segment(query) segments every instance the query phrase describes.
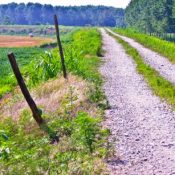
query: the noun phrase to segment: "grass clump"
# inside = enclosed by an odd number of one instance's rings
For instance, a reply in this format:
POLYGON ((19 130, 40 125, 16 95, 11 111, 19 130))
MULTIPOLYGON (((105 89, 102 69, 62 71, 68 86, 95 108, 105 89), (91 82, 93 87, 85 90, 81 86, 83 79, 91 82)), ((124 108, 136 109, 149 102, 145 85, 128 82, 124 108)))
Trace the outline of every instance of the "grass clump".
POLYGON ((167 57, 174 65, 175 63, 175 54, 174 49, 175 51, 175 47, 174 43, 167 41, 161 39, 154 36, 150 36, 142 33, 138 33, 138 32, 131 29, 114 29, 114 31, 120 34, 134 39, 138 42, 142 44, 146 47, 159 53, 163 56, 167 57))
POLYGON ((165 100, 171 105, 174 107, 175 107, 175 86, 171 83, 165 79, 161 76, 160 76, 158 72, 145 63, 140 55, 137 51, 136 49, 135 49, 126 42, 124 41, 120 38, 109 33, 111 35, 116 38, 119 43, 123 45, 123 46, 126 51, 126 53, 132 57, 136 63, 137 67, 137 71, 144 76, 145 80, 146 80, 153 91, 154 93, 160 97, 165 100))

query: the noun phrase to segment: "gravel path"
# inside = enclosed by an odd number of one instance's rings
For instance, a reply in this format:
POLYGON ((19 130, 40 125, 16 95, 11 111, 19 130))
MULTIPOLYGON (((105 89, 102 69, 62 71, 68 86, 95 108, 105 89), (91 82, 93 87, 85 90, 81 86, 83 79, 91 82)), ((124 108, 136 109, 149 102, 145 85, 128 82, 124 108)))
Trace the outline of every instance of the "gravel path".
POLYGON ((129 43, 130 45, 136 49, 145 61, 148 64, 160 73, 160 75, 174 84, 175 84, 175 65, 171 63, 168 59, 149 49, 140 44, 132 39, 128 38, 129 37, 122 36, 108 29, 107 29, 108 31, 117 36, 121 38, 125 41, 129 43))
POLYGON ((109 168, 112 175, 175 175, 175 114, 166 103, 161 102, 158 97, 154 96, 141 75, 136 72, 136 66, 132 59, 127 55, 121 45, 116 42, 115 39, 110 36, 102 29, 102 33, 104 46, 103 47, 106 52, 104 58, 105 62, 101 68, 101 72, 105 79, 104 89, 109 102, 111 106, 111 109, 106 111, 106 120, 104 125, 110 128, 112 134, 110 139, 113 143, 116 150, 116 154, 113 159, 108 161, 109 168))

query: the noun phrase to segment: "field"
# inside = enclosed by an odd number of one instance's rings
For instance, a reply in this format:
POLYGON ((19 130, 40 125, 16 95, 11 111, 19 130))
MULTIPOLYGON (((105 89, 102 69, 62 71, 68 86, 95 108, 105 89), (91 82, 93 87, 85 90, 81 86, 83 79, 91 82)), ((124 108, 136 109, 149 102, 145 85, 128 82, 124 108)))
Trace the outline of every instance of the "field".
MULTIPOLYGON (((52 25, 0 25, 0 35, 23 35, 28 36, 29 33, 33 33, 36 36, 54 36, 55 34, 55 27, 52 25)), ((72 31, 73 30, 77 28, 75 27, 70 27, 60 26, 60 33, 64 35, 65 34, 72 31)))
POLYGON ((14 36, 4 35, 0 35, 0 47, 7 47, 5 48, 10 47, 30 47, 39 46, 43 44, 54 42, 54 40, 50 38, 33 37, 27 36, 14 36))
MULTIPOLYGON (((44 43, 40 43, 43 42, 43 38, 39 39, 34 37, 35 38, 30 38, 27 36, 11 36, 5 37, 7 36, 0 35, 0 41, 2 38, 2 42, 3 46, 8 41, 9 42, 11 43, 6 47, 0 47, 0 53, 1 51, 0 60, 1 61, 0 68, 0 85, 1 83, 0 90, 0 96, 1 98, 4 93, 9 92, 16 86, 16 83, 14 78, 12 74, 10 66, 8 62, 7 55, 9 52, 13 52, 15 55, 18 63, 21 69, 22 69, 27 65, 33 60, 38 59, 40 58, 42 54, 50 48, 50 42, 51 40, 52 42, 56 39, 52 37, 44 39, 44 43), (31 42, 36 43, 40 44, 36 47, 25 47, 24 45, 20 47, 21 43, 16 43, 15 37, 16 38, 21 42, 21 39, 25 38, 29 41, 33 41, 31 42), (15 42, 10 42, 12 41, 14 41, 15 42), (49 42, 47 45, 48 40, 49 42), (6 40, 7 37, 8 40, 6 40), (9 39, 13 38, 12 39, 12 40, 9 39), (13 46, 15 47, 10 47, 13 46), (4 42, 5 39, 5 43, 4 42)), ((73 32, 74 32, 78 29, 75 28, 64 27, 67 29, 67 28, 70 30, 66 30, 65 31, 63 26, 62 29, 60 33, 61 34, 62 42, 65 43, 69 42, 70 39, 73 32)), ((10 27, 10 30, 12 27, 14 31, 17 28, 23 29, 26 27, 24 26, 13 26, 15 27, 10 26, 4 26, 2 27, 7 29, 10 27)), ((35 26, 31 26, 32 28, 36 29, 36 27, 35 26)), ((29 26, 28 26, 29 29, 31 27, 29 26)), ((27 45, 30 43, 26 43, 27 45)), ((23 39, 22 42, 24 42, 23 39)))

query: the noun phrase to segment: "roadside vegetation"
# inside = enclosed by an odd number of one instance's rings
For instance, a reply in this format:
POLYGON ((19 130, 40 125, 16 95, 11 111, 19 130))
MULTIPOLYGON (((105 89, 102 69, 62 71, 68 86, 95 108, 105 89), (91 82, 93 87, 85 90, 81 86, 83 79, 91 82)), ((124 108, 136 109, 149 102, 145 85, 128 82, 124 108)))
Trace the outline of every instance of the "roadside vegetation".
POLYGON ((161 76, 160 76, 158 72, 145 63, 144 62, 142 58, 135 48, 134 48, 120 38, 109 33, 112 36, 121 44, 122 44, 127 54, 131 56, 134 60, 137 66, 137 71, 144 76, 145 80, 147 81, 149 85, 152 89, 154 93, 164 100, 165 100, 171 105, 174 107, 175 107, 175 97, 174 99, 175 93, 175 86, 161 76))
POLYGON ((130 29, 114 29, 114 31, 122 35, 132 38, 136 41, 142 44, 146 47, 157 52, 166 57, 174 64, 175 64, 175 54, 174 49, 175 51, 175 47, 174 43, 163 40, 154 36, 150 36, 142 33, 140 33, 134 30, 130 29))
MULTIPOLYGON (((0 168, 2 174, 81 174, 107 174, 106 166, 104 160, 108 154, 109 146, 107 140, 110 131, 101 128, 101 122, 103 118, 103 111, 106 107, 106 102, 105 97, 101 89, 102 80, 97 68, 100 63, 99 55, 101 48, 101 37, 99 33, 96 29, 85 29, 81 29, 72 34, 70 40, 64 43, 66 63, 69 73, 67 81, 63 79, 60 64, 60 60, 57 49, 49 50, 45 53, 41 53, 40 56, 33 58, 22 67, 22 71, 28 85, 37 104, 42 111, 42 116, 45 120, 50 128, 56 132, 59 137, 59 143, 50 144, 49 136, 39 129, 32 117, 30 111, 26 105, 19 89, 15 88, 13 92, 7 96, 3 97, 0 102, 0 168)), ((21 59, 20 66, 25 59, 21 59)), ((15 85, 15 80, 13 80, 15 85)))
MULTIPOLYGON (((8 52, 12 52, 15 53, 16 58, 20 68, 24 70, 29 64, 32 60, 36 60, 36 59, 40 60, 41 59, 41 55, 44 55, 45 51, 49 51, 51 49, 48 49, 56 46, 56 44, 55 43, 49 44, 51 43, 45 44, 40 45, 42 46, 33 47, 29 47, 11 48, 0 48, 1 55, 0 56, 0 62, 1 60, 0 69, 0 99, 5 93, 10 92, 16 87, 16 82, 11 70, 10 64, 9 63, 7 57, 8 52)), ((66 34, 61 33, 62 38, 61 38, 64 45, 70 42, 71 38, 71 36, 79 29, 77 28, 73 29, 68 33, 64 33, 66 34)))

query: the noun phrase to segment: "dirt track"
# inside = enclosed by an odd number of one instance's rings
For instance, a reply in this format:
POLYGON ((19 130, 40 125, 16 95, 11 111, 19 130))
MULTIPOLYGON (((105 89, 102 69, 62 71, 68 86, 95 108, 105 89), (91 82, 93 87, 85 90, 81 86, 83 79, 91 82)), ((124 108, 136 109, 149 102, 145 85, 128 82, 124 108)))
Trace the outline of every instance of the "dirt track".
POLYGON ((147 48, 130 38, 123 36, 120 35, 108 29, 108 31, 115 35, 119 37, 130 44, 131 46, 137 50, 144 60, 144 61, 160 73, 161 76, 168 80, 172 83, 175 84, 175 65, 171 63, 168 59, 153 51, 147 48))
POLYGON ((103 48, 106 52, 104 59, 105 63, 101 68, 101 72, 105 79, 104 89, 109 102, 111 106, 111 109, 106 111, 106 120, 105 125, 109 127, 112 133, 110 141, 113 142, 116 150, 116 155, 112 160, 108 161, 109 168, 112 175, 171 175, 175 174, 175 113, 171 111, 171 109, 166 103, 162 103, 159 98, 152 94, 151 90, 145 82, 142 76, 137 73, 135 64, 132 59, 125 52, 122 46, 115 41, 115 39, 110 36, 102 29, 103 43, 103 48))

